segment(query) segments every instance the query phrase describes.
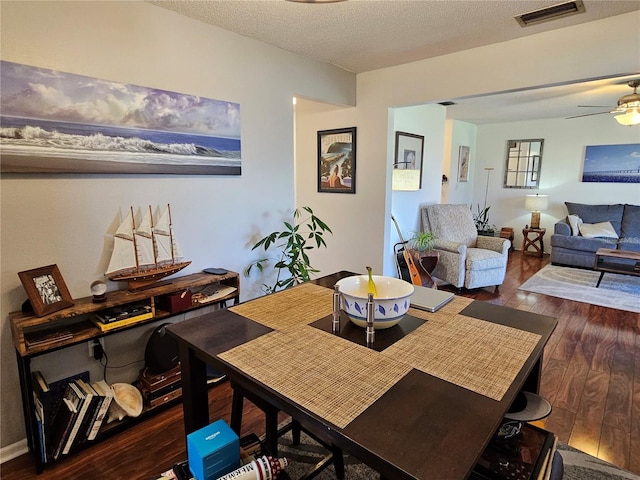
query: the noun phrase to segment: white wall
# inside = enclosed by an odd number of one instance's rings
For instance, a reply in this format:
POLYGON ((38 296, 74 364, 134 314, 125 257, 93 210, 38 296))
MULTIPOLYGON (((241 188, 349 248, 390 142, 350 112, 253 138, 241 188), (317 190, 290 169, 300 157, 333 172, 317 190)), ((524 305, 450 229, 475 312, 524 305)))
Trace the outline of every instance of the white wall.
POLYGON ((469 123, 455 120, 450 120, 446 122, 447 135, 446 140, 447 151, 445 153, 445 162, 443 174, 446 174, 449 180, 447 184, 443 186, 443 194, 441 203, 458 204, 471 204, 475 185, 473 180, 478 162, 478 153, 476 148, 477 126, 469 123), (469 173, 467 181, 460 181, 459 176, 459 152, 460 146, 466 146, 470 147, 469 156, 469 173))
MULTIPOLYGON (((119 215, 131 206, 171 204, 175 229, 187 258, 194 262, 183 274, 218 265, 241 273, 254 254, 249 249, 255 239, 277 228, 282 217, 294 208, 293 137, 293 95, 303 95, 335 103, 353 104, 355 99, 355 75, 201 23, 143 2, 2 2, 1 39, 3 60, 239 103, 241 109, 243 173, 238 177, 134 175, 4 175, 1 181, 2 242, 1 247, 1 347, 1 434, 3 447, 24 437, 17 369, 7 314, 18 309, 26 297, 16 272, 56 263, 73 297, 88 296, 90 283, 103 276, 110 251, 110 236, 115 230, 119 215)), ((147 327, 107 338, 106 344, 112 366, 141 359, 147 327), (125 355, 126 345, 137 347, 125 355)), ((89 361, 85 344, 33 362, 52 381, 76 370, 89 361)), ((259 295, 261 278, 241 279, 242 298, 259 295)), ((141 363, 109 373, 109 380, 134 380, 141 363)), ((91 372, 100 378, 102 372, 95 361, 91 372)))
POLYGON ((603 145, 640 143, 640 127, 621 126, 608 114, 571 119, 558 119, 485 125, 478 126, 477 163, 475 171, 475 186, 473 204, 483 205, 486 181, 485 167, 493 167, 487 204, 491 206, 490 221, 499 227, 510 226, 514 228, 515 234, 514 244, 520 247, 522 243, 522 230, 530 221, 530 213, 524 209, 524 199, 526 194, 536 193, 549 194, 549 209, 541 214, 541 226, 547 229, 545 240, 545 251, 550 251, 550 237, 555 222, 567 215, 564 201, 592 204, 627 203, 640 205, 640 185, 616 183, 581 183, 585 147, 589 145, 603 145), (502 188, 505 165, 507 139, 544 138, 544 145, 539 190, 502 188))

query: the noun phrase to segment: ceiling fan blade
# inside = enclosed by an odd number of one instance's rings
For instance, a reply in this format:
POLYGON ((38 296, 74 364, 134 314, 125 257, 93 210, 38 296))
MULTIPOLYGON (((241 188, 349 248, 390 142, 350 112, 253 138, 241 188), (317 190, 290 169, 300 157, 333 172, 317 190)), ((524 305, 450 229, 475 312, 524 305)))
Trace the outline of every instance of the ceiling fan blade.
POLYGON ((564 118, 566 119, 571 119, 576 118, 589 116, 598 115, 604 114, 611 113, 610 111, 603 111, 605 112, 601 112, 585 114, 574 116, 564 118))

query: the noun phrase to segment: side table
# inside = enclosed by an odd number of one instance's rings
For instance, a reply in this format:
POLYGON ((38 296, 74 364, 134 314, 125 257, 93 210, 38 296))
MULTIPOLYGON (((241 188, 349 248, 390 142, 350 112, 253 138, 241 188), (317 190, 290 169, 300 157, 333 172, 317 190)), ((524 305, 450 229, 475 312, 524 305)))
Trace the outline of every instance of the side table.
POLYGON ((545 228, 527 228, 523 229, 523 235, 522 254, 526 255, 542 257, 544 254, 544 246, 543 237, 546 232, 545 228), (529 251, 528 248, 531 246, 534 250, 529 251), (536 235, 529 239, 530 234, 536 235))

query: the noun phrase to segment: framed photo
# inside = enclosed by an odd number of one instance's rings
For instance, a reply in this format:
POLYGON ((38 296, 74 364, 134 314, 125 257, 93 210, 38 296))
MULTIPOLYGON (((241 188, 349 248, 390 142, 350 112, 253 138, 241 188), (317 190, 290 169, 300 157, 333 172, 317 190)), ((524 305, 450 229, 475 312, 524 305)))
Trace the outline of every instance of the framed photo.
POLYGON ((617 183, 640 183, 640 175, 638 175, 638 164, 637 153, 640 149, 640 143, 633 144, 600 145, 592 146, 586 146, 583 167, 582 182, 617 183))
POLYGON ((469 178, 470 154, 470 147, 466 146, 459 146, 459 152, 458 173, 459 171, 458 180, 460 182, 468 182, 469 178))
POLYGON ((396 131, 395 154, 392 187, 395 190, 403 190, 407 191, 420 189, 422 185, 422 176, 424 136, 396 131))
POLYGON ((345 193, 355 194, 356 182, 356 127, 340 129, 317 131, 318 165, 318 192, 345 193))
POLYGON ((27 293, 29 300, 36 315, 40 317, 74 305, 73 301, 59 270, 56 264, 17 273, 27 293))

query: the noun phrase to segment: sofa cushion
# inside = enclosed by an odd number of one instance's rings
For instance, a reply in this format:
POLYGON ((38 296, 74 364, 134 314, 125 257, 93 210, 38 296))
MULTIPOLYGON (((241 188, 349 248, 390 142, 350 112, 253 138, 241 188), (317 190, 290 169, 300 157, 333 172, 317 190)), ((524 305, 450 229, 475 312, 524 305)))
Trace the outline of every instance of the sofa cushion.
POLYGON ((588 252, 595 253, 600 248, 605 248, 614 249, 618 248, 615 239, 602 237, 596 238, 587 238, 580 236, 575 237, 562 235, 551 235, 551 241, 552 251, 554 251, 558 248, 563 248, 569 250, 574 250, 577 252, 588 252))
POLYGON ((567 218, 567 223, 570 225, 571 229, 571 233, 574 237, 575 236, 579 235, 580 231, 579 230, 580 225, 583 223, 582 219, 577 215, 573 214, 575 215, 568 215, 567 218))
POLYGON ((577 215, 582 219, 584 223, 588 223, 593 224, 603 222, 610 221, 617 234, 620 235, 621 231, 621 223, 625 205, 623 204, 601 205, 594 205, 566 202, 565 202, 569 215, 577 215))
POLYGON ((620 236, 621 239, 629 240, 636 239, 635 241, 640 243, 640 206, 627 204, 624 207, 624 214, 622 220, 620 236))
POLYGON ((586 238, 596 238, 600 237, 611 238, 619 238, 613 227, 611 223, 607 221, 594 224, 583 223, 579 226, 579 230, 581 235, 586 238))

